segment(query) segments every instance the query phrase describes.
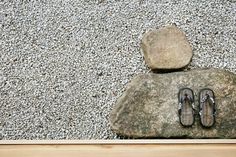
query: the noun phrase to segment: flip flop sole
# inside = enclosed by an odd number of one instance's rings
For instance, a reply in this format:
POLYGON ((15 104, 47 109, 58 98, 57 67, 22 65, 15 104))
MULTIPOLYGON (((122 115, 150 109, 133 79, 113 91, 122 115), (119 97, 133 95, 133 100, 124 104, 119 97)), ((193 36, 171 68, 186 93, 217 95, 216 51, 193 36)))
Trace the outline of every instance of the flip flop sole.
POLYGON ((179 90, 178 98, 180 106, 179 107, 179 120, 182 125, 186 127, 189 127, 193 125, 195 120, 194 117, 194 110, 192 104, 193 104, 194 96, 193 91, 189 88, 184 88, 179 90), (185 100, 184 99, 185 95, 188 95, 189 99, 185 100))
POLYGON ((208 128, 212 127, 215 123, 215 99, 214 92, 210 89, 209 89, 205 88, 207 89, 202 89, 199 94, 199 99, 200 109, 199 115, 200 113, 200 122, 202 126, 208 128))

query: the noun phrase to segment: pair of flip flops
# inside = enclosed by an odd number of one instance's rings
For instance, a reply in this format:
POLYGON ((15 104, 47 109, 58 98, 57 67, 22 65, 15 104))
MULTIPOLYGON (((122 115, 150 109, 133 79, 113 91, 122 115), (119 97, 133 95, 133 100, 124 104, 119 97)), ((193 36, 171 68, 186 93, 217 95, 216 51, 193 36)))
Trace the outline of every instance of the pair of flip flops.
MULTIPOLYGON (((179 102, 179 108, 178 110, 180 122, 183 126, 188 127, 192 126, 194 124, 195 120, 195 116, 196 110, 194 104, 194 96, 193 91, 189 88, 184 88, 179 90, 178 98, 179 102)), ((213 126, 215 122, 215 111, 216 113, 215 104, 215 98, 214 93, 211 89, 205 88, 207 89, 202 89, 199 94, 199 108, 200 124, 204 127, 209 128, 213 126)))

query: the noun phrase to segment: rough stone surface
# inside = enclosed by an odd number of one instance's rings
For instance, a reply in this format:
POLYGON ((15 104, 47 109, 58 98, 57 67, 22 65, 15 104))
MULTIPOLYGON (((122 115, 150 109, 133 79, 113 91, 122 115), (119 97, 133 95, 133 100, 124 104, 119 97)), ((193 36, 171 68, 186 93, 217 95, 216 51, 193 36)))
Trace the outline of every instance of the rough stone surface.
POLYGON ((177 69, 182 68, 189 64, 193 55, 191 47, 186 37, 182 31, 175 26, 173 24, 172 26, 168 26, 161 28, 157 30, 152 30, 145 34, 142 40, 141 45, 144 55, 145 60, 148 66, 152 69, 177 69))
POLYGON ((112 112, 110 121, 112 129, 118 134, 120 135, 137 138, 150 137, 173 138, 236 138, 236 75, 227 71, 212 69, 206 70, 196 70, 185 72, 181 72, 165 74, 143 74, 139 75, 134 79, 132 80, 124 94, 120 97, 112 112), (177 111, 178 107, 178 102, 177 95, 179 88, 188 87, 193 89, 195 96, 195 104, 198 111, 198 93, 201 89, 206 87, 210 88, 215 92, 217 109, 216 124, 210 129, 205 129, 200 126, 198 116, 196 116, 195 124, 190 128, 183 128, 179 123, 178 115, 177 111))

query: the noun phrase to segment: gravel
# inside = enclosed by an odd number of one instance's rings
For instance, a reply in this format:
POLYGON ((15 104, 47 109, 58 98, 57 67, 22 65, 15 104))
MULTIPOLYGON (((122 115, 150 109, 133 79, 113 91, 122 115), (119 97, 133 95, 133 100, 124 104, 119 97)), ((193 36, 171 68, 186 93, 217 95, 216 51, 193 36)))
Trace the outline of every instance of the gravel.
POLYGON ((79 1, 75 0, 66 0, 62 1, 56 0, 49 1, 43 0, 39 1, 21 0, 0 0, 0 139, 114 139, 118 137, 110 129, 108 121, 110 112, 117 99, 123 92, 127 83, 138 73, 146 73, 150 71, 144 62, 140 47, 140 43, 143 33, 162 26, 174 23, 185 32, 193 48, 194 55, 189 69, 211 67, 223 69, 236 73, 236 53, 235 49, 236 41, 236 1, 222 0, 207 1, 203 0, 185 1, 176 0, 172 1, 140 0, 127 1, 107 0, 92 1, 86 0, 79 1))

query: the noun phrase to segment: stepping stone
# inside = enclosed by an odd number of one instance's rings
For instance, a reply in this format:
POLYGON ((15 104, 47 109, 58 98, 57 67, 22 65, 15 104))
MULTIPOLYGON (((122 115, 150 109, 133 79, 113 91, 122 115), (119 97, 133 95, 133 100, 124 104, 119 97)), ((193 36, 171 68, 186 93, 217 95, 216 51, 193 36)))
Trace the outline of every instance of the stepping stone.
POLYGON ((150 31, 145 34, 141 42, 141 47, 143 51, 145 60, 148 66, 152 69, 165 69, 163 70, 178 69, 183 68, 189 64, 193 55, 191 47, 184 33, 179 29, 175 26, 166 26, 168 27, 161 28, 157 30, 150 31))
POLYGON ((236 75, 227 71, 214 69, 208 69, 206 70, 196 70, 185 72, 178 72, 163 74, 156 74, 152 73, 148 74, 141 74, 135 77, 128 85, 126 90, 116 103, 110 115, 110 124, 113 131, 119 135, 136 138, 213 138, 236 138, 236 75), (201 126, 199 120, 199 115, 195 116, 196 120, 193 126, 189 128, 185 128, 179 123, 178 110, 178 90, 185 87, 191 88, 193 90, 195 97, 195 108, 199 111, 198 93, 203 88, 209 88, 214 91, 216 99, 216 124, 210 129, 206 129, 201 126))

